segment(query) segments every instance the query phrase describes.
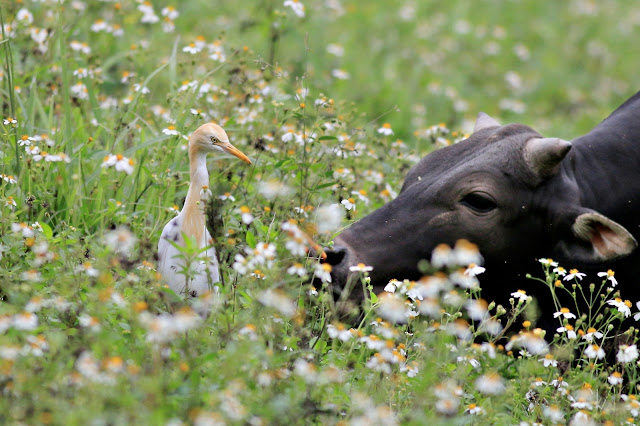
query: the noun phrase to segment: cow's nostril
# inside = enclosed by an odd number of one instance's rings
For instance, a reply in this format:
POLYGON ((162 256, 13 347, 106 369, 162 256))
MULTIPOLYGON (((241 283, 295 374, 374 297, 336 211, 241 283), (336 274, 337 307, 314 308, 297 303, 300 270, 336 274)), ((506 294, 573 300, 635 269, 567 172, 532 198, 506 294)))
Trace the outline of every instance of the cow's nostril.
POLYGON ((343 246, 336 245, 331 249, 324 250, 327 256, 324 262, 334 266, 338 265, 344 260, 347 253, 347 248, 343 246))

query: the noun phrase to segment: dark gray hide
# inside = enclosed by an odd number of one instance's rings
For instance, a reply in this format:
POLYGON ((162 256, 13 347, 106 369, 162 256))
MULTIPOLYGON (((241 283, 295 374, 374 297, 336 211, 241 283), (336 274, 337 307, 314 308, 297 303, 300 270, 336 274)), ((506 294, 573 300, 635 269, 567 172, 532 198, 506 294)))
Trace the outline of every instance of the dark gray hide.
POLYGON ((328 253, 328 260, 333 266, 334 282, 340 287, 346 284, 349 266, 362 262, 375 268, 371 274, 373 286, 380 291, 391 278, 419 279, 418 261, 430 258, 433 250, 440 242, 452 245, 461 238, 477 244, 485 259, 486 273, 480 276, 484 299, 503 301, 513 291, 523 287, 530 294, 542 294, 542 309, 548 291, 539 284, 523 278, 526 273, 540 274, 537 257, 554 257, 566 267, 576 267, 587 272, 614 269, 624 298, 640 300, 640 288, 637 284, 640 266, 636 240, 640 237, 640 91, 590 132, 570 142, 557 139, 545 139, 531 128, 521 124, 500 125, 485 114, 480 114, 473 134, 465 141, 433 152, 423 158, 407 175, 401 191, 396 199, 353 224, 336 238, 333 251, 328 253))

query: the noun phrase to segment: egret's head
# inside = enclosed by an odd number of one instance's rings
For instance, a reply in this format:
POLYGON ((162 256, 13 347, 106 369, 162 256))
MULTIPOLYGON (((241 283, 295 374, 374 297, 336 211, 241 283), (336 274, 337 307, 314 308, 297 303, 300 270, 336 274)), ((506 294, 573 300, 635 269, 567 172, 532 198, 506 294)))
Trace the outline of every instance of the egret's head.
POLYGON ((189 138, 189 147, 190 151, 201 151, 206 152, 219 151, 227 153, 237 157, 249 164, 251 164, 251 160, 244 154, 230 143, 227 134, 219 125, 212 123, 206 123, 198 128, 189 138))

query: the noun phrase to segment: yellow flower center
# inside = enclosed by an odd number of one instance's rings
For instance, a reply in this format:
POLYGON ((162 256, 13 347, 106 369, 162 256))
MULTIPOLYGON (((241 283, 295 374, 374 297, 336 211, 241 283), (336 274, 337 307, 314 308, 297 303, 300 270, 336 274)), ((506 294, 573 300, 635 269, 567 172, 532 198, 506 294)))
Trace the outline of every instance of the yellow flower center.
POLYGON ((135 312, 139 312, 147 310, 148 306, 146 302, 144 301, 138 301, 140 302, 136 302, 133 306, 133 308, 135 312))
POLYGON ((111 367, 118 368, 122 366, 123 364, 123 360, 121 357, 117 356, 114 356, 107 359, 107 365, 111 367))

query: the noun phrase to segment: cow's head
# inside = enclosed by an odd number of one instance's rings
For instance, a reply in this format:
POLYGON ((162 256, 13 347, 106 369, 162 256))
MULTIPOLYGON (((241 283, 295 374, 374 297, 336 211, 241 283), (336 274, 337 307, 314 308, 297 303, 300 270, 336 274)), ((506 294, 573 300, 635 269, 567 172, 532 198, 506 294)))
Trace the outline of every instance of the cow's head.
POLYGON ((411 169, 397 198, 344 230, 335 240, 333 250, 328 253, 328 262, 332 264, 334 280, 339 287, 347 282, 350 266, 363 263, 374 267, 370 275, 375 289, 380 290, 390 279, 419 278, 418 264, 421 259, 430 259, 433 250, 440 242, 452 245, 458 240, 465 239, 478 245, 488 267, 503 272, 507 269, 521 273, 530 272, 518 270, 537 257, 554 256, 579 264, 603 262, 629 254, 636 247, 636 241, 628 231, 617 223, 593 210, 581 207, 581 193, 573 178, 570 142, 543 137, 528 126, 517 124, 502 125, 483 113, 478 116, 473 134, 462 142, 430 153, 411 169))

